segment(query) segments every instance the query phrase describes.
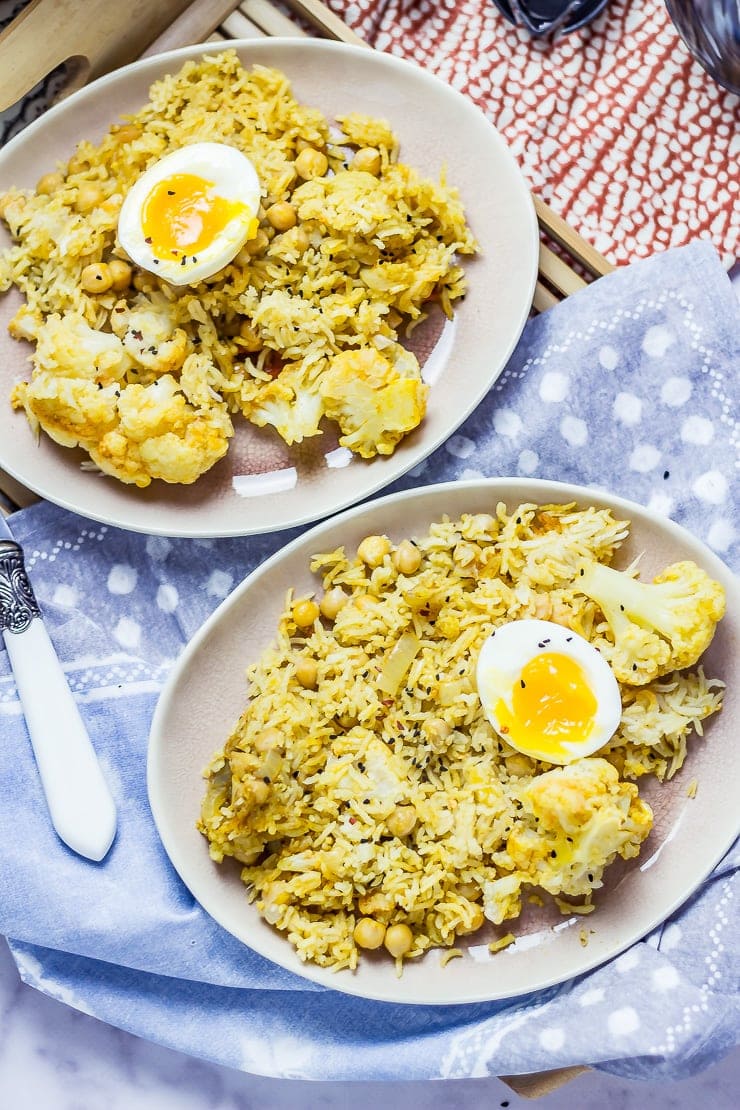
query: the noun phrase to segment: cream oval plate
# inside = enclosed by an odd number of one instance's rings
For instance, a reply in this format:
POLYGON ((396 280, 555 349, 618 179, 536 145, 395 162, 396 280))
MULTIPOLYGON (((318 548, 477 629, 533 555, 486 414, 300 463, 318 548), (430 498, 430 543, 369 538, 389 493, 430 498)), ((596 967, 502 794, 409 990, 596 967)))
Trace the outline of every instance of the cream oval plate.
POLYGON ((740 631, 740 588, 729 570, 696 539, 667 519, 654 519, 643 507, 584 488, 535 480, 501 479, 438 485, 406 491, 348 511, 300 536, 258 568, 224 601, 191 641, 172 671, 156 709, 150 737, 148 775, 150 803, 164 847, 184 883, 211 916, 245 944, 276 963, 325 986, 361 996, 400 1003, 449 1004, 506 998, 549 987, 604 963, 657 926, 694 891, 726 851, 738 833, 737 797, 740 790, 740 767, 735 750, 736 723, 740 715, 740 676, 738 672, 738 635, 740 631), (233 729, 248 700, 244 669, 273 641, 287 589, 293 587, 300 593, 317 589, 317 579, 308 572, 310 555, 344 545, 351 550, 368 534, 386 533, 395 541, 422 533, 441 516, 492 511, 499 500, 510 509, 523 502, 610 506, 618 518, 632 521, 631 535, 614 564, 624 566, 642 552, 641 578, 647 580, 669 563, 691 558, 725 586, 728 609, 703 660, 707 674, 727 682, 724 709, 707 722, 704 739, 691 738, 685 767, 665 786, 641 779, 641 793, 655 810, 655 824, 637 859, 607 868, 604 888, 595 895, 597 910, 588 917, 588 945, 584 948, 579 935, 585 919, 531 906, 513 927, 518 942, 493 956, 480 936, 457 938, 465 955, 442 968, 439 949, 406 964, 400 980, 390 959, 362 958, 356 972, 334 972, 300 961, 289 942, 261 918, 247 897, 236 862, 212 863, 206 841, 195 826, 205 788, 202 771, 233 729), (694 779, 699 786, 694 799, 688 796, 687 787, 694 779))
MULTIPOLYGON (((143 491, 81 468, 85 453, 60 447, 43 434, 38 444, 23 414, 12 411, 8 397, 14 384, 28 375, 27 347, 9 337, 6 326, 21 302, 16 291, 0 297, 0 466, 42 496, 94 519, 146 533, 199 537, 249 534, 280 529, 320 518, 376 492, 420 462, 464 421, 502 371, 528 317, 536 279, 538 252, 537 222, 528 188, 504 141, 473 103, 421 69, 389 55, 333 42, 289 39, 230 43, 245 66, 260 63, 286 72, 298 100, 321 109, 330 121, 338 114, 356 111, 388 119, 400 138, 402 160, 436 179, 442 169, 458 189, 481 252, 464 262, 469 288, 451 323, 428 333, 426 348, 417 351, 431 389, 425 421, 388 457, 350 461, 327 433, 288 449, 271 428, 259 429, 239 418, 227 456, 191 486, 174 486, 157 481, 143 491)), ((67 160, 80 139, 98 140, 122 114, 138 110, 147 100, 151 83, 205 53, 202 44, 135 63, 99 80, 51 110, 0 151, 0 191, 12 185, 30 187, 59 160, 67 160)), ((10 241, 3 224, 0 230, 0 249, 10 241)))

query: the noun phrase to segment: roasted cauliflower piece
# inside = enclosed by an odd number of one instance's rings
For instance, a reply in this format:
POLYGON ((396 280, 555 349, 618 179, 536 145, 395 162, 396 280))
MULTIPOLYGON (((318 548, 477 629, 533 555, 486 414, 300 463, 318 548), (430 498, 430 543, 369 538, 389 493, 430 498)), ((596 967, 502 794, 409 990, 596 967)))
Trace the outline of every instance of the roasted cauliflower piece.
POLYGON ((604 624, 597 627, 593 642, 609 662, 618 680, 629 685, 642 685, 661 675, 693 665, 711 643, 717 623, 725 613, 725 596, 722 586, 691 561, 682 561, 669 566, 649 583, 640 582, 629 574, 590 560, 583 565, 574 584, 576 589, 594 601, 604 615, 604 624))
POLYGON ((181 368, 190 347, 189 341, 185 331, 174 326, 166 305, 155 305, 147 301, 130 306, 123 299, 115 305, 111 314, 111 326, 115 335, 119 337, 125 350, 136 363, 155 373, 174 373, 181 368))
POLYGON ((233 427, 225 405, 212 405, 207 408, 196 408, 189 404, 172 376, 164 375, 148 385, 129 385, 122 391, 118 404, 119 423, 95 442, 84 445, 100 469, 124 482, 146 487, 155 478, 171 483, 190 484, 211 467, 226 453, 233 427))
POLYGON ((16 408, 24 408, 31 427, 35 430, 40 426, 56 442, 65 447, 86 446, 114 428, 117 422, 117 387, 114 383, 104 386, 84 377, 65 376, 46 371, 34 374, 31 383, 21 383, 13 390, 12 401, 16 408))
POLYGON ((248 403, 244 410, 244 415, 257 426, 272 425, 287 444, 300 443, 306 438, 319 434, 319 423, 324 412, 324 404, 315 378, 299 363, 291 363, 286 365, 275 379, 260 388, 254 401, 248 403))
MULTIPOLYGON (((602 872, 618 855, 626 859, 636 856, 652 825, 652 810, 639 797, 635 784, 620 781, 617 769, 600 757, 588 757, 537 776, 520 791, 519 797, 524 808, 525 820, 516 825, 507 841, 506 852, 515 877, 521 882, 538 886, 554 894, 586 896, 601 885, 602 872)), ((516 907, 515 886, 506 893, 512 909, 516 907)))
POLYGON ((36 331, 37 346, 32 358, 39 371, 60 375, 66 378, 78 378, 107 385, 122 380, 134 362, 116 335, 93 329, 79 313, 51 314, 36 331))
POLYGON ((346 351, 334 357, 320 381, 320 392, 327 415, 338 423, 342 434, 338 442, 364 458, 392 454, 400 439, 420 424, 425 414, 429 387, 423 382, 414 356, 404 351, 404 357, 395 365, 374 347, 354 351, 346 351))

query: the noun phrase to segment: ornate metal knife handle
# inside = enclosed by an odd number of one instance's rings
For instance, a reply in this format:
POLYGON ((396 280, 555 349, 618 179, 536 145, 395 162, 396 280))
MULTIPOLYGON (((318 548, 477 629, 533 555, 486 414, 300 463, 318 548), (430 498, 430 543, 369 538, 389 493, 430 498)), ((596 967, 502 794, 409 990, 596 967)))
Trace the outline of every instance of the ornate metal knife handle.
POLYGON ((22 633, 28 628, 32 620, 42 616, 25 569, 22 551, 18 544, 10 540, 0 540, 0 632, 22 633))

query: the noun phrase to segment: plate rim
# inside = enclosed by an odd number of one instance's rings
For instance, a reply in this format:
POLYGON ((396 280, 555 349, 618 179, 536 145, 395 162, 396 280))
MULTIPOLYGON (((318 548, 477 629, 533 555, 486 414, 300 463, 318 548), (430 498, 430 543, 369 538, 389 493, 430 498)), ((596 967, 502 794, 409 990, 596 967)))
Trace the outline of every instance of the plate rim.
MULTIPOLYGON (((151 721, 147 746, 146 769, 147 797, 160 844, 176 874, 206 914, 237 941, 273 964, 331 990, 372 1001, 403 1005, 458 1006, 525 998, 565 983, 609 963, 662 924, 696 893, 740 835, 740 809, 732 833, 707 854, 690 886, 684 888, 665 906, 648 915, 646 922, 611 945, 606 953, 591 952, 574 972, 555 973, 531 987, 494 993, 484 989, 463 999, 446 996, 420 999, 398 997, 386 990, 352 989, 351 973, 336 973, 308 962, 300 964, 287 938, 278 937, 285 944, 286 958, 284 962, 245 941, 228 926, 191 887, 172 858, 168 835, 162 828, 163 815, 160 809, 163 787, 158 764, 167 715, 181 677, 221 619, 271 568, 303 546, 309 547, 323 531, 361 516, 367 511, 393 507, 422 495, 444 497, 447 493, 484 490, 505 495, 506 488, 526 486, 532 490, 532 500, 542 503, 536 491, 540 491, 552 502, 556 496, 568 498, 560 503, 591 500, 607 505, 630 520, 630 513, 648 517, 648 507, 598 487, 514 475, 425 484, 392 493, 353 506, 322 521, 280 547, 236 585, 192 636, 175 661, 160 692, 151 721)), ((726 591, 729 611, 732 603, 740 603, 740 581, 726 563, 690 530, 670 518, 661 517, 658 525, 668 536, 692 550, 711 575, 718 577, 726 591)), ((738 654, 730 662, 730 668, 738 669, 738 654)))
MULTIPOLYGON (((513 324, 506 350, 502 349, 497 374, 482 376, 480 386, 470 394, 453 422, 442 429, 388 477, 383 476, 382 467, 386 457, 375 457, 378 476, 358 493, 349 491, 328 509, 321 509, 318 513, 307 508, 312 498, 306 497, 306 509, 277 524, 249 523, 249 513, 244 524, 230 527, 227 522, 217 528, 206 523, 196 528, 186 526, 190 516, 185 507, 177 511, 183 526, 158 525, 156 521, 130 523, 124 516, 81 505, 47 484, 46 475, 30 477, 15 465, 12 453, 6 459, 4 447, 0 446, 0 466, 13 478, 42 498, 94 521, 138 533, 177 538, 214 539, 273 533, 313 524, 374 496, 424 461, 456 432, 478 407, 503 373, 520 340, 530 315, 538 275, 539 227, 532 192, 519 160, 496 127, 474 101, 445 81, 409 60, 391 54, 333 40, 273 36, 262 39, 236 39, 221 43, 197 43, 141 58, 101 76, 47 109, 0 149, 0 167, 41 130, 53 124, 59 114, 72 112, 76 106, 94 100, 101 90, 132 75, 160 72, 165 64, 222 53, 226 50, 268 52, 275 49, 296 53, 310 51, 334 53, 373 59, 371 64, 405 73, 411 71, 417 80, 456 102, 462 110, 477 115, 487 126, 491 141, 518 178, 526 217, 522 222, 523 243, 529 256, 526 277, 527 295, 513 324)), ((157 486, 166 497, 167 483, 157 486)), ((149 85, 158 78, 150 76, 149 85)), ((105 481, 117 481, 103 475, 105 481)), ((91 474, 91 480, 102 476, 91 474)), ((423 422, 419 427, 423 438, 423 422)))

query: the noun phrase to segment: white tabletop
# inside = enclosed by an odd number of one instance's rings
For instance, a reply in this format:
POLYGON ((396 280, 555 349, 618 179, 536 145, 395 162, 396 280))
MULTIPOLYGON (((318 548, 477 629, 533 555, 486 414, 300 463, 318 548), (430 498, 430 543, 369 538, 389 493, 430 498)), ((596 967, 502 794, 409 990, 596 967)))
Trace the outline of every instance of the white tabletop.
POLYGON ((717 1110, 735 1108, 740 1087, 740 1049, 700 1075, 677 1083, 637 1083, 594 1072, 583 1074, 558 1091, 532 1103, 520 1098, 498 1079, 413 1082, 314 1083, 256 1077, 194 1059, 157 1046, 102 1023, 22 984, 6 947, 0 937, 0 1106, 38 1110, 199 1110, 361 1110, 445 1110, 491 1110, 531 1106, 548 1110, 694 1110, 705 1107, 717 1110))

